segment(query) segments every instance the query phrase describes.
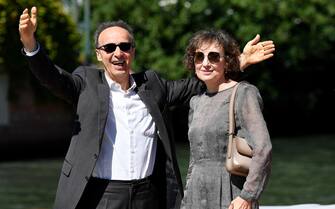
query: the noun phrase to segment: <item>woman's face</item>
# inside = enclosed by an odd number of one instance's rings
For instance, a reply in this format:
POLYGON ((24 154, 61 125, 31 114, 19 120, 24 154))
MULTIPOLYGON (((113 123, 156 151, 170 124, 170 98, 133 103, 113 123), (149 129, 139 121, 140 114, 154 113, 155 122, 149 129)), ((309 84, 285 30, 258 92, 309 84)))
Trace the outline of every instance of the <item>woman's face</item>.
POLYGON ((225 65, 225 61, 223 56, 224 54, 223 50, 218 44, 214 42, 215 43, 203 43, 197 50, 196 48, 194 59, 195 68, 195 72, 198 78, 206 83, 206 85, 210 84, 211 85, 215 84, 219 85, 221 83, 225 80, 224 75, 225 65))

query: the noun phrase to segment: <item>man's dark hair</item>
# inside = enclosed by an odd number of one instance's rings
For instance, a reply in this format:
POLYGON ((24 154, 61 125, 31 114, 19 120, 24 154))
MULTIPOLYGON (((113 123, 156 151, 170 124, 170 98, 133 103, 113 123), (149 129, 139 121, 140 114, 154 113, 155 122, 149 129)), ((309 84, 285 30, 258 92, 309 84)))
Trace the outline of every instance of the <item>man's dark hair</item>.
POLYGON ((132 47, 135 48, 135 41, 134 37, 133 30, 127 23, 122 20, 116 20, 118 21, 105 22, 101 23, 97 28, 94 35, 94 41, 96 49, 98 47, 99 47, 98 39, 102 31, 103 31, 108 28, 113 27, 119 27, 124 29, 128 31, 130 40, 131 44, 132 42, 132 47))

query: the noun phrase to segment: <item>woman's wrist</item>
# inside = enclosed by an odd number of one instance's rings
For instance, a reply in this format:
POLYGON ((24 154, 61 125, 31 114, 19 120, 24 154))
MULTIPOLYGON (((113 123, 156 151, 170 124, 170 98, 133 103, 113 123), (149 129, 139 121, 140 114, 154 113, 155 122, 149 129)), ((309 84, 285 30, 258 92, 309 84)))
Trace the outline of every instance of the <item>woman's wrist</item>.
POLYGON ((249 65, 246 60, 246 56, 242 53, 239 58, 240 64, 240 71, 242 72, 246 71, 245 70, 249 65))

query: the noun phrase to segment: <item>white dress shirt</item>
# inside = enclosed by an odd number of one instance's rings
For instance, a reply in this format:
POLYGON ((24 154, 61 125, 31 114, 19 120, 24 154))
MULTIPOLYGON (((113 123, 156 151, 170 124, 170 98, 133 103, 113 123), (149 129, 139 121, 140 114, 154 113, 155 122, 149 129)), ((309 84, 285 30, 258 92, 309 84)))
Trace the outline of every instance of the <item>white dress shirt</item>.
POLYGON ((31 52, 27 51, 24 47, 23 49, 27 57, 28 56, 32 56, 36 55, 39 51, 40 50, 40 46, 38 42, 36 44, 36 49, 33 51, 31 52))
POLYGON ((131 180, 144 178, 152 174, 155 161, 157 142, 155 138, 155 124, 147 108, 138 95, 134 90, 136 88, 136 84, 130 75, 130 87, 127 91, 123 91, 120 85, 110 79, 106 72, 104 73, 110 88, 109 105, 109 111, 100 153, 92 176, 112 180, 131 180))

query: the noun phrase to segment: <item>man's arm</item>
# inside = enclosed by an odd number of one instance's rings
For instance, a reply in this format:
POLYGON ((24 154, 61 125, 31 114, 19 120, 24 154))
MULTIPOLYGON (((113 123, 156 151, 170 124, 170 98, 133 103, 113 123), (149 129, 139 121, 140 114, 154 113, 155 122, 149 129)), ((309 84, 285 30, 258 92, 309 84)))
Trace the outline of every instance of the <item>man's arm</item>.
POLYGON ((260 36, 261 35, 257 34, 254 39, 250 40, 245 46, 241 55, 240 56, 240 68, 242 72, 250 65, 263 61, 270 58, 274 55, 273 53, 275 50, 275 46, 274 44, 271 40, 259 42, 260 40, 260 36))
POLYGON ((31 71, 35 77, 39 80, 40 84, 50 90, 52 93, 70 103, 74 103, 78 97, 79 93, 83 87, 83 78, 81 78, 85 76, 85 69, 78 69, 74 75, 71 74, 57 66, 53 63, 44 51, 42 46, 37 43, 34 33, 35 34, 37 27, 37 8, 32 6, 30 14, 27 8, 21 13, 19 24, 19 28, 20 38, 24 48, 23 48, 25 56, 28 62, 31 71))

